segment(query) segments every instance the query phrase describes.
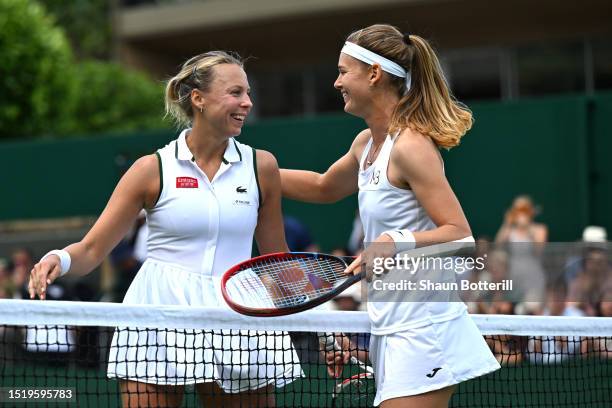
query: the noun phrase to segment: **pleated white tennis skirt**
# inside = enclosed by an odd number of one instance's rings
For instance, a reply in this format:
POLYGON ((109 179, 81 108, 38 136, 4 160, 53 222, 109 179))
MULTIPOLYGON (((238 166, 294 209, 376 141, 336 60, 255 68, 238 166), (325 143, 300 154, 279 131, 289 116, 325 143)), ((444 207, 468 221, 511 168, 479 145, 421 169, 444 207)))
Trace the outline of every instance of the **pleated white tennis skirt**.
MULTIPOLYGON (((111 343, 107 373, 108 377, 165 385, 184 385, 216 381, 225 392, 234 393, 261 388, 271 384, 281 387, 303 376, 298 357, 287 332, 270 332, 246 330, 189 330, 181 329, 161 330, 126 327, 116 329, 111 343)), ((175 265, 149 259, 145 262, 132 283, 124 299, 124 304, 148 304, 217 307, 227 307, 220 294, 219 280, 191 272, 175 265)))

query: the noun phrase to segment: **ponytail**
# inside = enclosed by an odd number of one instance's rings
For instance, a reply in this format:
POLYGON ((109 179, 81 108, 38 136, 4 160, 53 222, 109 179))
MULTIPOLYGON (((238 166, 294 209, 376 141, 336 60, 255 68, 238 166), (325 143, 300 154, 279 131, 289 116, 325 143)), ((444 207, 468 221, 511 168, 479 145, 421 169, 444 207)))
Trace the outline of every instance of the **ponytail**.
POLYGON ((413 48, 411 67, 411 87, 407 94, 403 95, 393 113, 389 129, 390 133, 409 127, 422 134, 431 137, 438 146, 446 148, 451 148, 459 144, 460 140, 471 127, 473 123, 472 113, 465 105, 459 102, 452 96, 438 59, 433 50, 426 40, 416 35, 411 35, 406 37, 406 45, 413 48))

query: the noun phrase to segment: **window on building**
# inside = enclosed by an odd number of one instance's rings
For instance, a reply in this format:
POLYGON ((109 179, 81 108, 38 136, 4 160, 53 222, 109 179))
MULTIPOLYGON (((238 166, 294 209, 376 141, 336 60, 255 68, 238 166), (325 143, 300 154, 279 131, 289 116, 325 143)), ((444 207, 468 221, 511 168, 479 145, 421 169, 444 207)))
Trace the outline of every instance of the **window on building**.
POLYGON ((333 86, 338 74, 336 67, 337 62, 331 62, 328 64, 319 66, 313 69, 314 79, 313 89, 315 94, 315 110, 318 113, 333 112, 343 111, 343 101, 340 92, 333 86))
POLYGON ((454 95, 460 100, 471 100, 500 99, 502 96, 500 51, 493 49, 481 49, 479 50, 467 50, 455 51, 443 54, 441 61, 444 70, 454 95))
POLYGON ((264 117, 302 115, 305 109, 303 95, 304 89, 302 72, 283 71, 254 74, 252 76, 252 81, 254 109, 257 116, 264 117))
POLYGON ((597 90, 612 89, 612 38, 605 39, 599 39, 591 41, 593 64, 594 88, 597 90))
POLYGON ((515 63, 517 72, 519 96, 529 96, 562 93, 585 92, 585 69, 584 44, 581 40, 573 42, 548 44, 534 44, 517 48, 515 54, 515 63))

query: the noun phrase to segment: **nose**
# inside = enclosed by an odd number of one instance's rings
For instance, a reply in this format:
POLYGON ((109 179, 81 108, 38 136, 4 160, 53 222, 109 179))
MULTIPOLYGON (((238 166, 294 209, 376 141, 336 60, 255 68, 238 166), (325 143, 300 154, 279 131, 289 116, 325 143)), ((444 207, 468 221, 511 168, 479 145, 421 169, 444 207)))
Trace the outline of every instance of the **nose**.
POLYGON ((245 96, 242 101, 241 104, 241 106, 250 110, 252 108, 253 104, 251 98, 248 94, 245 94, 245 96))
POLYGON ((333 85, 335 89, 336 89, 340 90, 342 86, 340 78, 340 74, 339 74, 335 81, 333 85))

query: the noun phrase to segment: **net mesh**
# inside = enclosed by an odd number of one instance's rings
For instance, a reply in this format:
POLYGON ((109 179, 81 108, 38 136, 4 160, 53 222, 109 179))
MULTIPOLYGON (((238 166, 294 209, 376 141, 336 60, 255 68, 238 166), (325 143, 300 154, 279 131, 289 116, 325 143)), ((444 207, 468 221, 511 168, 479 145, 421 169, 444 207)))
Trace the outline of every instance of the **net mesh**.
MULTIPOLYGON (((329 376, 320 345, 325 333, 336 333, 332 338, 359 360, 368 362, 369 324, 364 312, 311 311, 292 316, 269 318, 251 318, 221 309, 138 306, 95 303, 1 300, 0 308, 0 406, 59 406, 113 407, 126 406, 222 406, 226 405, 261 406, 371 406, 375 391, 373 379, 362 366, 353 362, 345 366, 338 380, 329 376), (126 383, 125 378, 139 381, 126 383)), ((460 384, 451 402, 451 407, 609 407, 612 402, 612 318, 581 318, 474 315, 474 319, 502 366, 500 371, 460 384)))

